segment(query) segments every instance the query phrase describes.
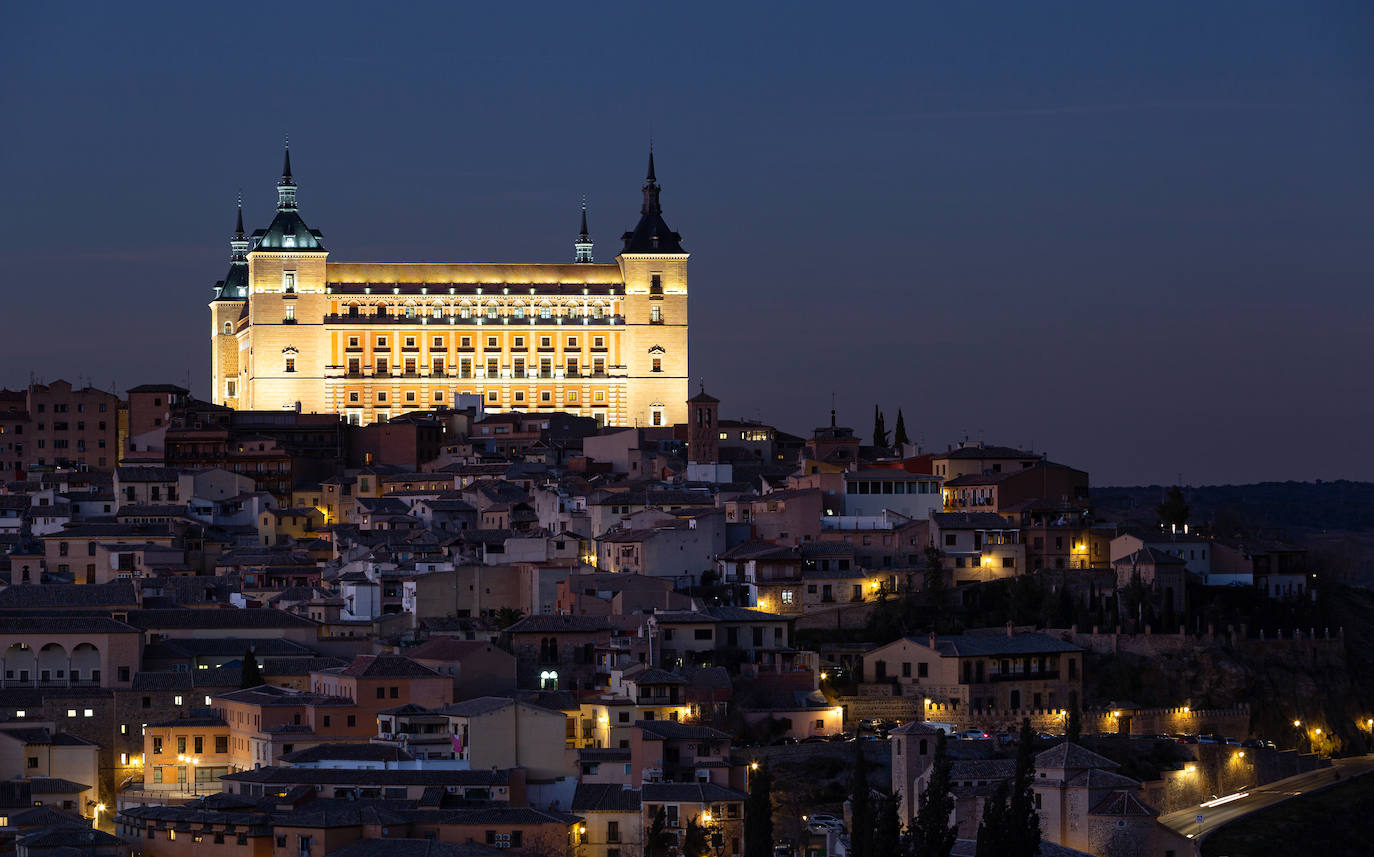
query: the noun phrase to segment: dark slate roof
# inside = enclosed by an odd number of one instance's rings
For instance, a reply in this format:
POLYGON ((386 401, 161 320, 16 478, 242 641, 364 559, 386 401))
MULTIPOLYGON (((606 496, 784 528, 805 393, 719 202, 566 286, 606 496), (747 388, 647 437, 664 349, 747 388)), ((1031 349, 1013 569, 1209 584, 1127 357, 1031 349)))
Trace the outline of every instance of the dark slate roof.
POLYGON ((470 841, 465 843, 443 842, 435 840, 386 837, 382 839, 361 839, 327 853, 323 857, 483 857, 506 854, 511 852, 480 843, 470 841))
POLYGON ((96 848, 107 849, 126 845, 119 837, 72 821, 59 823, 23 836, 16 840, 17 847, 31 854, 41 849, 55 854, 62 853, 57 849, 77 849, 74 853, 81 854, 90 853, 85 849, 96 848))
POLYGON ((684 685, 689 682, 683 677, 659 668, 650 668, 626 677, 628 679, 640 685, 651 684, 669 684, 684 685))
POLYGON ((341 675, 371 678, 392 678, 396 677, 419 678, 428 678, 439 677, 439 673, 404 656, 382 654, 384 655, 359 655, 346 667, 339 671, 341 675))
POLYGON ((1124 817, 1132 816, 1141 817, 1152 817, 1158 815, 1158 812, 1135 796, 1132 791, 1124 790, 1111 792, 1089 811, 1089 815, 1124 817))
POLYGON ((240 609, 186 609, 146 609, 129 611, 126 618, 130 625, 147 630, 156 628, 195 629, 276 628, 316 628, 319 623, 304 617, 268 608, 240 609))
POLYGON ((235 638, 189 637, 185 638, 171 638, 151 644, 145 650, 145 658, 174 657, 220 656, 226 655, 241 656, 250 648, 260 657, 269 655, 310 657, 315 653, 305 646, 290 640, 269 638, 246 640, 235 638))
POLYGON ((710 783, 645 783, 642 788, 641 797, 642 801, 656 803, 673 802, 709 803, 723 801, 743 801, 747 795, 743 792, 710 783))
POLYGON ((98 616, 64 615, 6 615, 0 622, 7 632, 15 634, 86 634, 109 633, 138 633, 139 629, 111 618, 98 616))
POLYGON ((639 812, 641 805, 640 791, 623 787, 619 784, 590 784, 584 783, 577 786, 570 807, 571 811, 577 813, 598 811, 611 812, 639 812))
POLYGON ((1014 759, 985 759, 981 760, 956 760, 952 762, 951 775, 951 781, 979 780, 983 781, 1005 779, 1011 778, 1014 774, 1016 763, 1014 759))
POLYGON ((437 637, 405 652, 406 656, 418 660, 458 661, 471 654, 487 651, 496 651, 508 654, 487 642, 476 640, 461 640, 450 637, 437 637))
POLYGON ((71 608, 136 606, 139 602, 131 581, 119 580, 103 584, 34 584, 10 586, 0 591, 0 609, 14 609, 71 608))
POLYGON ((176 468, 149 466, 121 466, 116 469, 116 477, 121 483, 132 482, 153 482, 164 483, 177 481, 179 473, 176 468))
POLYGON ((1119 764, 1106 757, 1102 756, 1079 745, 1066 740, 1034 756, 1036 769, 1091 769, 1114 770, 1120 768, 1119 764))
MULTIPOLYGON (((966 634, 937 637, 937 649, 941 655, 958 657, 1008 655, 1024 655, 1082 651, 1081 648, 1046 634, 1032 633, 1018 633, 1012 636, 1001 632, 985 634, 966 634)), ((930 638, 907 637, 914 642, 928 646, 930 638)))
POLYGON ((352 761, 385 762, 412 761, 414 757, 411 753, 401 747, 385 744, 327 743, 284 754, 280 757, 281 761, 291 764, 315 763, 322 761, 352 761))
POLYGON ((147 723, 149 727, 173 728, 180 727, 222 727, 228 725, 222 717, 211 715, 199 716, 183 717, 147 723))
POLYGON ((487 697, 479 697, 448 705, 441 710, 443 714, 452 716, 469 717, 481 715, 501 710, 515 704, 515 700, 505 697, 485 696, 487 697))
POLYGON ((728 741, 731 737, 729 733, 709 727, 697 725, 692 725, 670 720, 660 720, 648 721, 640 720, 633 724, 648 736, 653 736, 668 740, 678 740, 682 739, 697 740, 728 741))
POLYGON ((1038 455, 1032 452, 1001 446, 971 445, 941 453, 934 453, 932 457, 936 459, 972 460, 993 459, 1039 459, 1038 455))
POLYGON ((537 614, 526 617, 511 625, 507 630, 511 634, 522 633, 588 632, 609 631, 612 627, 611 623, 603 617, 548 614, 537 614))
POLYGON ((276 784, 343 785, 469 785, 509 785, 509 770, 411 770, 377 769, 303 768, 270 766, 224 775, 222 779, 232 781, 276 784))
POLYGON ((989 512, 937 512, 932 515, 935 524, 941 529, 1015 529, 1014 525, 1010 524, 1007 519, 995 513, 989 512))
POLYGON ((1163 550, 1146 546, 1114 561, 1114 564, 1128 564, 1133 567, 1140 564, 1165 565, 1186 565, 1186 561, 1178 556, 1163 550))
POLYGON ((133 691, 167 692, 172 691, 189 691, 193 689, 192 675, 188 672, 155 671, 140 671, 133 676, 131 687, 133 691))
POLYGON ((30 777, 27 781, 30 785, 31 792, 35 794, 66 793, 77 793, 88 790, 93 787, 62 778, 48 777, 30 777))
POLYGON ((255 231, 254 236, 258 239, 252 250, 324 251, 321 233, 308 227, 295 209, 279 210, 266 230, 255 231), (295 236, 295 247, 287 248, 284 240, 287 235, 295 236))
POLYGON ((631 760, 631 750, 627 748, 620 748, 583 748, 578 750, 578 762, 627 762, 631 760))

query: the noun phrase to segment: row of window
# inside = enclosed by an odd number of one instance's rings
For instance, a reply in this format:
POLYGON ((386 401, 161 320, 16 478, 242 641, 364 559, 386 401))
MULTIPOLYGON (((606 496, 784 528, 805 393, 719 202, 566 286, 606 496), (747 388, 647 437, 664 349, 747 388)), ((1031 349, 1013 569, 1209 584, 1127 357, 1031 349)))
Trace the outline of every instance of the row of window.
MULTIPOLYGON (((428 363, 421 364, 418 358, 406 358, 394 365, 387 357, 376 357, 373 364, 364 364, 361 358, 349 357, 346 366, 347 374, 355 376, 363 374, 364 369, 372 369, 374 376, 387 376, 393 366, 407 376, 424 375, 445 377, 445 370, 451 365, 455 366, 459 378, 549 379, 557 377, 552 359, 542 359, 537 367, 527 364, 524 357, 516 357, 511 364, 502 364, 497 357, 488 358, 485 365, 477 364, 476 375, 472 358, 463 357, 455 364, 448 364, 443 356, 433 356, 428 363)), ((564 372, 564 377, 582 377, 584 367, 589 369, 592 376, 606 375, 607 366, 605 358, 595 358, 587 368, 576 358, 568 358, 558 368, 564 372)), ((284 371, 292 373, 296 372, 296 358, 287 356, 284 360, 284 371)), ((663 370, 661 358, 651 358, 651 372, 660 374, 663 370)))
POLYGON ((862 495, 872 494, 887 495, 920 494, 932 494, 939 493, 939 483, 934 481, 857 480, 846 482, 846 493, 862 495))
MULTIPOLYGON (((69 405, 66 403, 54 403, 52 407, 52 413, 69 413, 69 405)), ((39 401, 36 405, 35 409, 37 413, 46 413, 46 404, 39 401)), ((76 406, 76 413, 85 413, 86 407, 84 403, 78 403, 76 406)), ((107 403, 98 403, 98 412, 103 413, 107 412, 107 403)))
MULTIPOLYGON (((389 334, 375 334, 374 339, 374 350, 391 349, 389 334)), ((403 349, 415 349, 419 347, 417 336, 406 335, 398 338, 403 349)), ((500 335, 488 335, 485 339, 485 350, 498 350, 502 348, 500 335)), ((431 338, 431 350, 447 350, 446 336, 436 335, 431 338)), ((458 338, 458 349, 473 349, 474 336, 461 334, 458 338)), ((568 335, 565 340, 565 350, 580 350, 580 338, 576 335, 568 335)), ((527 348, 525 335, 516 334, 511 337, 511 346, 514 350, 527 348)), ((602 335, 595 335, 590 338, 592 350, 606 349, 606 337, 602 335)), ((363 337, 359 335, 349 335, 347 339, 347 349, 352 350, 361 348, 363 337)), ((549 349, 554 347, 554 338, 550 334, 538 337, 538 348, 549 349)))
MULTIPOLYGON (((581 393, 574 389, 564 390, 563 402, 580 405, 582 399, 581 393)), ((350 390, 346 396, 349 407, 358 407, 362 405, 363 392, 350 390)), ((590 400, 593 405, 604 405, 607 401, 607 391, 598 389, 591 392, 590 400)), ((418 406, 420 395, 417 391, 407 390, 402 393, 402 400, 405 404, 418 406)), ((377 405, 393 404, 388 391, 377 390, 373 398, 377 405)), ((551 390, 543 390, 538 393, 538 402, 542 405, 552 405, 555 401, 551 390)), ((526 390, 513 390, 512 400, 517 404, 526 403, 526 390)), ((499 403, 499 390, 487 390, 486 400, 491 403, 499 403)), ((445 391, 435 390, 432 395, 434 403, 442 404, 446 399, 445 391)), ((473 395, 472 391, 463 390, 458 395, 473 395)))

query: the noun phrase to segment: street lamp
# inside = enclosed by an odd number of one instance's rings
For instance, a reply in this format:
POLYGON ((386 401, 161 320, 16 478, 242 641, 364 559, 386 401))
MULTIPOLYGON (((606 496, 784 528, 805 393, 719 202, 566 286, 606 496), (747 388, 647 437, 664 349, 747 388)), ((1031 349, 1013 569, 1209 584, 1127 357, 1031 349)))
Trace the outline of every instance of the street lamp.
MULTIPOLYGON (((92 826, 94 828, 98 828, 100 815, 106 810, 106 805, 102 803, 94 803, 94 808, 92 826)), ((93 803, 88 800, 88 804, 93 803)))
POLYGON ((177 760, 190 767, 193 794, 198 794, 198 788, 197 767, 200 761, 198 757, 183 755, 179 755, 177 760))

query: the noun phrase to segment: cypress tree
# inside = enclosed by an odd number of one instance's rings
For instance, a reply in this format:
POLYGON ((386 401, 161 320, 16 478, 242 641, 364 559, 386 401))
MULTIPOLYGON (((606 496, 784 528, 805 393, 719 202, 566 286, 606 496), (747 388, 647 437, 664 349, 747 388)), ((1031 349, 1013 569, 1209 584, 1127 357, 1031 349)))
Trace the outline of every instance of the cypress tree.
POLYGON ((874 447, 887 447, 889 444, 887 431, 884 417, 878 406, 875 403, 874 414, 873 443, 874 447))
POLYGON ((898 795, 893 793, 883 793, 878 800, 876 810, 876 822, 870 846, 872 855, 876 857, 900 857, 903 842, 898 811, 898 795))
POLYGON ((1041 837, 1040 820, 1034 802, 1034 744, 1035 734, 1031 727, 1029 718, 1024 718, 1020 733, 1016 768, 1006 815, 1007 839, 1005 843, 1007 857, 1035 857, 1039 854, 1041 837))
POLYGON ((771 793, 772 784, 770 771, 766 764, 760 764, 759 768, 749 773, 749 789, 745 804, 744 835, 744 857, 773 857, 773 811, 771 793))
POLYGON ((904 416, 901 408, 899 408, 894 432, 893 443, 897 447, 909 443, 909 439, 904 422, 904 416))
POLYGON ((869 763, 863 751, 865 742, 855 740, 855 756, 851 772, 851 808, 852 824, 849 853, 855 857, 878 857, 872 849, 872 844, 875 818, 868 779, 869 763))
POLYGON ((668 853, 665 810, 660 806, 652 820, 650 828, 645 837, 644 851, 645 857, 665 857, 668 853))
POLYGON ((250 646, 246 651, 242 660, 241 675, 241 689, 257 687, 266 683, 262 675, 253 650, 250 646))
POLYGON ((1072 743, 1079 743, 1081 737, 1082 723, 1081 711, 1076 707, 1069 711, 1066 726, 1066 740, 1072 743))
POLYGON ((993 796, 985 800, 983 814, 978 827, 975 853, 975 857, 1009 857, 1010 853, 1007 826, 1009 784, 1005 780, 999 783, 993 796))
POLYGON ((915 857, 949 857, 957 837, 957 826, 950 825, 950 819, 954 809, 954 801, 951 791, 952 761, 947 757, 946 734, 942 731, 937 735, 931 773, 927 786, 920 799, 917 813, 910 830, 915 857))

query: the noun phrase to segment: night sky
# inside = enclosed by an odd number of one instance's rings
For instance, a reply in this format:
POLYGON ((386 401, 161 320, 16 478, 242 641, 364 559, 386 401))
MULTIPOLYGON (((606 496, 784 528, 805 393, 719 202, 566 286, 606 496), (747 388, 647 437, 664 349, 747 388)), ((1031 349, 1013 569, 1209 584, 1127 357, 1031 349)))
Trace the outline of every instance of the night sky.
POLYGON ((1202 2, 1172 3, 894 3, 879 11, 861 4, 389 4, 11 4, 0 37, 4 128, 0 245, 5 261, 0 385, 89 376, 99 387, 172 380, 208 397, 210 286, 226 272, 235 195, 242 187, 249 230, 270 221, 284 135, 289 133, 302 213, 338 261, 571 261, 580 198, 587 194, 598 262, 612 260, 621 233, 635 224, 651 130, 667 220, 692 254, 692 375, 723 400, 724 416, 762 417, 799 434, 825 422, 834 390, 841 419, 867 437, 876 401, 930 449, 964 437, 1033 448, 1090 471, 1095 484, 1374 478, 1371 322, 1374 318, 1374 3, 1202 2))

